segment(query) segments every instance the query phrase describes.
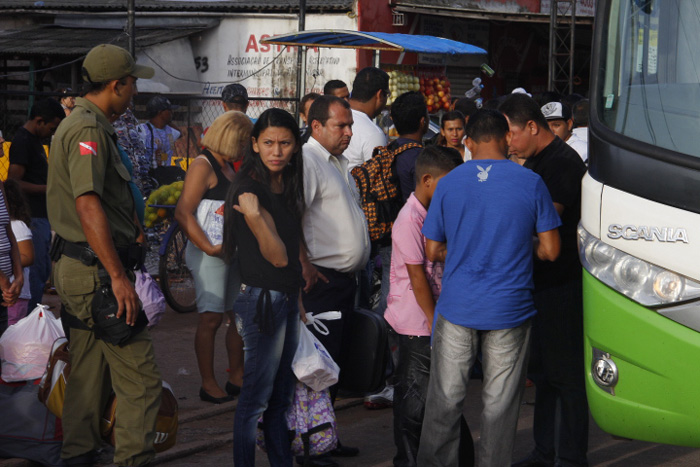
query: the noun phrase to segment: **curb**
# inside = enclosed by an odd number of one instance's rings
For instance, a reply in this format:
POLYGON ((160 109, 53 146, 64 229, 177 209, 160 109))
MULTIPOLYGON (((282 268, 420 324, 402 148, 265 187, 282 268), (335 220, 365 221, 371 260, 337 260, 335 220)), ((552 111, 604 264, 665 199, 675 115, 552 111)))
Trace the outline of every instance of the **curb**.
MULTIPOLYGON (((226 433, 226 434, 200 441, 195 441, 181 445, 177 444, 169 450, 158 455, 151 463, 153 465, 159 464, 186 457, 204 451, 218 448, 227 444, 232 443, 233 439, 232 433, 226 433)), ((216 416, 235 411, 237 404, 237 400, 234 401, 194 411, 187 414, 180 419, 179 423, 183 424, 216 416)), ((335 412, 363 405, 363 398, 354 398, 352 399, 345 399, 336 401, 335 412)))
MULTIPOLYGON (((237 398, 236 400, 229 402, 199 409, 189 411, 179 418, 179 425, 208 418, 235 411, 237 404, 237 398)), ((336 412, 342 410, 358 406, 363 404, 363 398, 348 398, 337 400, 334 408, 336 412)))
MULTIPOLYGON (((227 433, 206 440, 189 442, 185 444, 177 444, 169 450, 159 454, 155 458, 151 463, 153 465, 159 464, 182 458, 204 451, 217 448, 233 442, 232 433, 227 433)), ((179 418, 179 425, 214 417, 230 412, 234 412, 237 406, 237 400, 225 403, 190 411, 189 411, 179 418)), ((362 405, 364 400, 360 398, 337 399, 335 406, 335 412, 362 405)), ((15 459, 0 459, 0 467, 30 467, 34 465, 31 461, 23 459, 13 458, 15 459)))

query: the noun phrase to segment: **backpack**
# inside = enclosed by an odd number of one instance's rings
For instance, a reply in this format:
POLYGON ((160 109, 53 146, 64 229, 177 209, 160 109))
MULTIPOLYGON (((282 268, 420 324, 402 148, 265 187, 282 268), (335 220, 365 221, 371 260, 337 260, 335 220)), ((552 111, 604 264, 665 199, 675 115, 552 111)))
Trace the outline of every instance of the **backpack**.
POLYGON ((370 240, 374 242, 390 238, 392 226, 403 204, 396 166, 396 157, 408 149, 424 147, 418 143, 408 143, 397 147, 391 148, 395 145, 375 147, 371 159, 352 169, 351 173, 356 183, 360 195, 361 205, 367 220, 370 240))
MULTIPOLYGON (((163 380, 161 403, 157 415, 155 430, 156 434, 153 447, 156 453, 163 452, 173 447, 176 443, 178 427, 178 404, 174 394, 170 385, 163 380)), ((100 422, 100 426, 102 438, 113 446, 115 446, 114 430, 117 400, 115 394, 112 394, 100 422)))

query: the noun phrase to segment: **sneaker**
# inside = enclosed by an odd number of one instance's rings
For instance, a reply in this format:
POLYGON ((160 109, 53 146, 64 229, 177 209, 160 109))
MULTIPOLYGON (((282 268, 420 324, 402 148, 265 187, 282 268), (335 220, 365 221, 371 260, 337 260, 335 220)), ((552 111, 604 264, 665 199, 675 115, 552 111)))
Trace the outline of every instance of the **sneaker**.
POLYGON ((365 397, 364 402, 364 406, 368 409, 372 410, 388 408, 392 407, 393 404, 394 388, 393 386, 387 385, 383 390, 379 392, 365 397))

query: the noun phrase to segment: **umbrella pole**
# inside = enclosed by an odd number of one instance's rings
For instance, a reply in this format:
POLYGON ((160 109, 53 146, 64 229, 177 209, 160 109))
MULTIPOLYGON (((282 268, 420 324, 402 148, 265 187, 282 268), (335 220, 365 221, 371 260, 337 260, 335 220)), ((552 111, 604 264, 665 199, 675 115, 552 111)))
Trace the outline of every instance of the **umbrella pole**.
MULTIPOLYGON (((300 102, 305 92, 306 70, 306 47, 300 46, 297 49, 297 56, 298 60, 297 69, 297 88, 296 92, 297 98, 297 105, 295 115, 298 122, 300 118, 300 102)), ((300 0, 299 19, 299 24, 298 29, 300 32, 305 30, 306 0, 300 0)))

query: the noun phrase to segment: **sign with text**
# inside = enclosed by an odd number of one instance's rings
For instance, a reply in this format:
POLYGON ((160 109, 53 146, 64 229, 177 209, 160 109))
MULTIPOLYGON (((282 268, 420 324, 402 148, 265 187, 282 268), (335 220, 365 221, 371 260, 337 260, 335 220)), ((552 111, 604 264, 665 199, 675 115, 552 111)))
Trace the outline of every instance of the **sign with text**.
MULTIPOLYGON (((276 17, 271 15, 263 17, 224 18, 217 28, 204 32, 199 38, 193 38, 193 47, 200 80, 207 82, 202 85, 202 94, 218 98, 226 84, 238 82, 246 87, 250 97, 285 98, 296 97, 297 47, 288 47, 260 43, 265 39, 277 34, 297 30, 298 21, 290 17, 276 17)), ((327 80, 340 79, 351 85, 356 69, 356 51, 347 49, 309 48, 307 52, 305 93, 313 91, 319 92, 327 80)), ((356 29, 355 21, 344 14, 325 14, 321 15, 307 15, 306 24, 308 29, 356 29)))

